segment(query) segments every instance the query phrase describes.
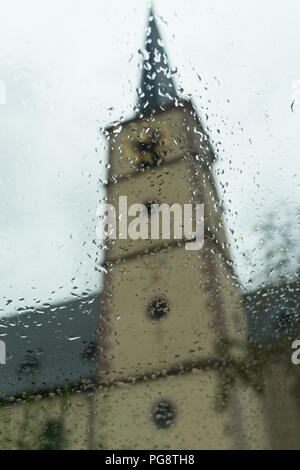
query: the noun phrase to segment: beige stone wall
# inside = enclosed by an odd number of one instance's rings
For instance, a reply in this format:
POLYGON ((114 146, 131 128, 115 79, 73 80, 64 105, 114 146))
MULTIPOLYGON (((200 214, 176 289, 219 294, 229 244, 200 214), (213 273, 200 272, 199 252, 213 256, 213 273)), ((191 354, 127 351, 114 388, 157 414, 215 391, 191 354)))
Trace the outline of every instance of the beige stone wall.
MULTIPOLYGON (((184 205, 193 202, 192 193, 193 186, 192 185, 190 171, 190 164, 188 160, 180 159, 174 162, 171 166, 161 166, 128 178, 116 184, 110 184, 108 191, 108 201, 116 207, 118 217, 118 211, 119 197, 127 195, 128 207, 133 204, 138 203, 146 204, 149 200, 160 204, 165 203, 171 205, 175 203, 180 204, 183 212, 184 205)), ((127 240, 118 239, 113 242, 113 248, 107 254, 106 260, 113 260, 130 255, 140 253, 147 248, 148 250, 163 244, 169 244, 169 240, 162 240, 160 231, 160 239, 153 239, 149 237, 149 240, 131 240, 128 236, 127 240)), ((147 217, 148 233, 151 234, 151 228, 150 217, 147 217)), ((171 223, 171 239, 174 238, 173 228, 175 224, 171 223)), ((128 226, 135 217, 128 216, 128 226)))
POLYGON ((270 444, 262 410, 262 400, 250 387, 241 382, 231 362, 220 367, 224 352, 221 347, 227 339, 229 360, 238 361, 243 359, 247 334, 238 281, 231 268, 225 232, 222 223, 222 212, 208 164, 213 159, 212 150, 190 105, 182 103, 182 107, 174 108, 141 121, 132 121, 110 131, 110 152, 111 169, 109 177, 108 202, 116 202, 119 195, 128 195, 128 204, 152 200, 169 204, 197 202, 205 204, 207 238, 201 251, 188 251, 174 240, 166 241, 117 241, 107 254, 107 270, 102 298, 101 313, 106 319, 103 325, 105 336, 100 345, 100 385, 95 392, 76 392, 62 397, 34 398, 19 404, 2 406, 0 412, 2 427, 0 448, 39 448, 46 423, 51 419, 62 422, 64 437, 63 447, 69 449, 105 448, 110 449, 208 449, 269 448, 270 444), (156 151, 165 161, 157 168, 139 172, 136 167, 139 157, 135 141, 146 139, 149 128, 160 135, 156 151), (171 425, 162 429, 153 419, 153 408, 158 402, 170 403, 175 411, 171 425), (149 317, 149 306, 154 299, 163 299, 168 307, 167 315, 155 320, 149 317), (224 376, 227 380, 228 400, 223 396, 224 376))
POLYGON ((110 156, 110 180, 117 179, 125 175, 134 174, 138 172, 136 165, 139 161, 140 157, 140 153, 136 146, 137 141, 147 141, 148 137, 151 132, 158 132, 159 137, 156 149, 159 155, 164 158, 165 163, 170 163, 180 157, 184 154, 188 155, 195 152, 200 155, 203 159, 208 160, 212 159, 213 155, 207 137, 202 129, 195 113, 190 104, 186 102, 181 102, 180 106, 172 108, 163 112, 158 111, 155 116, 151 116, 126 122, 111 128, 109 132, 110 156))
MULTIPOLYGON (((231 388, 228 405, 221 410, 217 407, 218 401, 219 377, 217 372, 210 370, 195 370, 185 373, 165 377, 161 379, 142 381, 133 385, 129 384, 109 389, 104 399, 103 394, 95 395, 96 407, 99 411, 97 420, 101 418, 101 410, 105 409, 104 425, 101 436, 105 433, 105 444, 107 448, 142 449, 270 449, 269 431, 263 410, 261 397, 250 388, 239 381, 231 388), (153 408, 156 402, 166 400, 174 405, 177 414, 173 424, 167 429, 158 429, 153 420, 153 408)), ((97 431, 96 429, 94 445, 97 446, 97 431)))
POLYGON ((211 369, 205 371, 194 369, 188 372, 183 372, 158 379, 150 378, 129 384, 120 384, 108 387, 99 387, 95 392, 77 392, 65 397, 57 397, 27 400, 25 403, 2 406, 0 410, 1 428, 0 449, 40 449, 42 444, 41 438, 46 424, 49 420, 58 420, 62 423, 64 445, 65 449, 231 449, 261 449, 270 448, 267 429, 263 419, 260 397, 254 392, 240 383, 231 389, 228 405, 221 410, 216 407, 218 400, 219 374, 211 369), (157 427, 153 419, 154 405, 162 401, 169 401, 174 407, 176 415, 170 427, 165 429, 157 427))
POLYGON ((107 326, 108 368, 110 377, 127 377, 173 367, 183 362, 214 358, 216 351, 216 343, 226 336, 240 345, 240 349, 245 350, 245 316, 240 301, 239 290, 232 280, 230 271, 213 245, 199 251, 188 251, 183 247, 166 248, 160 252, 132 258, 114 265, 109 274, 110 297, 106 301, 108 319, 107 326), (155 297, 165 299, 170 306, 166 316, 158 320, 152 320, 148 314, 148 306, 155 297))
POLYGON ((265 368, 264 375, 264 383, 265 387, 264 402, 263 402, 265 413, 268 419, 270 441, 273 449, 284 450, 300 450, 300 415, 298 391, 295 384, 298 382, 296 374, 288 370, 287 364, 283 361, 279 361, 276 363, 270 364, 265 368))
POLYGON ((209 164, 212 159, 211 148, 201 127, 190 107, 184 108, 174 108, 147 119, 133 121, 110 131, 111 167, 107 200, 116 205, 120 195, 128 195, 128 205, 150 201, 169 204, 204 203, 206 238, 203 249, 199 251, 187 251, 173 239, 163 242, 159 240, 123 240, 114 242, 107 254, 107 266, 106 285, 103 296, 104 310, 107 319, 105 348, 107 352, 99 375, 108 381, 138 381, 133 385, 124 385, 110 391, 107 397, 109 421, 107 439, 118 446, 145 448, 158 445, 174 448, 214 448, 268 448, 264 422, 260 407, 260 398, 252 394, 240 383, 230 387, 229 401, 223 413, 214 408, 220 375, 211 364, 224 358, 224 343, 228 345, 227 353, 233 361, 242 360, 246 351, 246 319, 241 300, 239 284, 231 266, 228 246, 222 220, 222 211, 209 164), (156 397, 170 396, 179 407, 178 423, 170 430, 156 430, 150 418, 150 406, 156 397), (136 142, 146 140, 150 130, 161 135, 154 150, 164 159, 159 167, 138 171, 139 157, 136 142), (148 309, 153 299, 164 299, 168 305, 168 312, 162 319, 154 320, 149 317, 148 309), (166 377, 153 381, 148 379, 164 373, 166 377), (192 364, 197 364, 198 372, 194 377, 192 364), (118 410, 119 418, 114 421, 113 410, 118 410), (146 383, 141 383, 141 378, 147 375, 146 383), (178 375, 179 369, 189 373, 178 375))
MULTIPOLYGON (((196 372, 174 376, 167 376, 159 380, 150 380, 111 389, 104 400, 107 418, 105 424, 105 440, 107 448, 140 449, 209 449, 217 448, 224 449, 234 447, 236 435, 230 431, 231 417, 229 411, 215 412, 216 388, 216 374, 212 372, 196 372), (153 420, 152 414, 154 405, 161 400, 170 401, 176 410, 176 417, 174 423, 167 429, 158 429, 153 420)), ((101 415, 101 403, 104 398, 100 396, 99 407, 99 418, 101 415)), ((97 431, 95 437, 95 445, 97 442, 97 431)))
POLYGON ((91 424, 92 420, 91 415, 90 394, 81 392, 76 392, 63 397, 52 394, 47 398, 36 396, 8 405, 8 404, 0 406, 0 418, 1 426, 0 449, 39 449, 45 445, 42 437, 48 423, 54 421, 62 424, 63 432, 63 440, 62 444, 64 449, 86 449, 90 447, 91 443, 91 424))

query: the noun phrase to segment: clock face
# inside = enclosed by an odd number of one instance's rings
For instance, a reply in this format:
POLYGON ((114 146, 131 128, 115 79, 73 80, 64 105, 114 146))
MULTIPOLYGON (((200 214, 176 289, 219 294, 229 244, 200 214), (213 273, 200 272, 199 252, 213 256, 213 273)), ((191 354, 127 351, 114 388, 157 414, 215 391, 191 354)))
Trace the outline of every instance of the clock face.
POLYGON ((150 129, 148 128, 145 132, 144 128, 139 134, 137 140, 133 144, 134 149, 137 157, 136 162, 139 167, 145 169, 151 167, 159 166, 160 163, 162 163, 163 159, 159 152, 159 145, 161 136, 159 129, 150 129))
MULTIPOLYGON (((123 174, 134 172, 136 169, 141 170, 158 166, 163 163, 177 159, 191 151, 194 151, 194 141, 190 139, 187 131, 193 124, 185 113, 179 110, 171 110, 161 115, 158 115, 154 118, 149 117, 128 122, 120 128, 111 131, 112 142, 111 145, 111 151, 112 173, 116 174, 120 172, 123 174)), ((199 152, 199 144, 196 147, 199 152)))

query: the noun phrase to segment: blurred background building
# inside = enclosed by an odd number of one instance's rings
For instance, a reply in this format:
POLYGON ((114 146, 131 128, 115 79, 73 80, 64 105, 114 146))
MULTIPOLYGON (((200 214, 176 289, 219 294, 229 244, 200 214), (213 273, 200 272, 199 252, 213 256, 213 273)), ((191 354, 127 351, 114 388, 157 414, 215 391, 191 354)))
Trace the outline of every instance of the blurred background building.
POLYGON ((205 203, 205 244, 200 252, 186 252, 182 242, 173 239, 163 245, 160 240, 118 240, 108 248, 103 266, 106 272, 102 291, 97 295, 87 294, 73 301, 33 308, 1 320, 7 348, 7 363, 1 372, 1 448, 147 448, 151 449, 224 448, 298 448, 299 406, 297 400, 299 383, 295 368, 289 368, 289 344, 298 332, 299 284, 284 283, 268 288, 262 287, 243 296, 232 262, 227 237, 222 220, 222 207, 214 181, 212 169, 216 158, 214 150, 191 101, 178 97, 172 73, 153 13, 150 10, 145 47, 143 69, 136 117, 106 129, 110 161, 107 190, 108 201, 116 204, 119 195, 127 195, 129 202, 152 203, 205 203))

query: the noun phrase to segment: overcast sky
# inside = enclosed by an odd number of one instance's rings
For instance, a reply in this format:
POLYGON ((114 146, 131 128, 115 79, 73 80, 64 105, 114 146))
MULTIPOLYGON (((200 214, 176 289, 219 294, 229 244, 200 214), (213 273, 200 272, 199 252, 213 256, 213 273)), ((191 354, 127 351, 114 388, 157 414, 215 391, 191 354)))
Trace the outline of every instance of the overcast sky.
MULTIPOLYGON (((96 248, 93 242, 95 235, 95 211, 103 192, 102 182, 107 154, 104 140, 99 129, 113 121, 132 115, 140 73, 141 55, 137 52, 143 45, 146 24, 147 0, 114 0, 110 2, 91 0, 0 0, 0 79, 6 88, 6 102, 0 105, 0 206, 1 312, 7 314, 37 303, 55 302, 98 289, 100 285, 99 273, 95 271, 96 248)), ((300 79, 299 43, 300 19, 300 4, 298 0, 171 0, 154 2, 158 24, 173 68, 177 67, 176 82, 183 95, 191 95, 213 140, 218 141, 218 160, 215 171, 221 195, 224 199, 228 226, 234 229, 238 247, 232 251, 244 287, 251 287, 249 279, 260 275, 261 249, 253 230, 271 210, 295 212, 300 197, 299 172, 299 140, 300 106, 296 102, 300 79), (246 266, 242 254, 250 251, 252 264, 259 264, 254 270, 246 266), (295 98, 294 113, 290 107, 295 98)))

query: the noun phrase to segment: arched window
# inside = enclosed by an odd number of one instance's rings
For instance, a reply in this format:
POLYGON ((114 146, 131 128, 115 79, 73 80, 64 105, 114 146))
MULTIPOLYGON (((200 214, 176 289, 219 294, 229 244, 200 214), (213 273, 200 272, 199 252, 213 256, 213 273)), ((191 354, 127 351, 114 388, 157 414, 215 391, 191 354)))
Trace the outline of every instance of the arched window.
POLYGON ((138 164, 140 168, 145 169, 159 166, 163 161, 163 157, 159 154, 157 150, 157 146, 161 138, 159 129, 153 129, 149 132, 142 132, 140 136, 138 141, 134 143, 135 150, 138 154, 138 164))
POLYGON ((84 350, 83 354, 83 358, 85 359, 92 360, 96 359, 98 351, 98 346, 95 342, 91 342, 89 343, 88 343, 84 350))
POLYGON ((175 422, 177 414, 175 406, 169 401, 168 400, 164 400, 155 404, 152 411, 152 418, 154 422, 154 423, 158 428, 165 429, 170 427, 175 422))
POLYGON ((149 304, 148 309, 148 316, 153 320, 159 320, 167 315, 170 309, 169 310, 169 305, 166 299, 162 298, 156 298, 149 304))
POLYGON ((61 421, 57 419, 52 419, 47 421, 43 432, 41 436, 40 443, 40 450, 59 450, 63 449, 64 445, 64 439, 63 435, 64 435, 63 425, 61 421))
POLYGON ((29 374, 39 369, 40 367, 40 363, 36 357, 31 355, 29 355, 19 364, 18 368, 18 372, 22 374, 29 374))

